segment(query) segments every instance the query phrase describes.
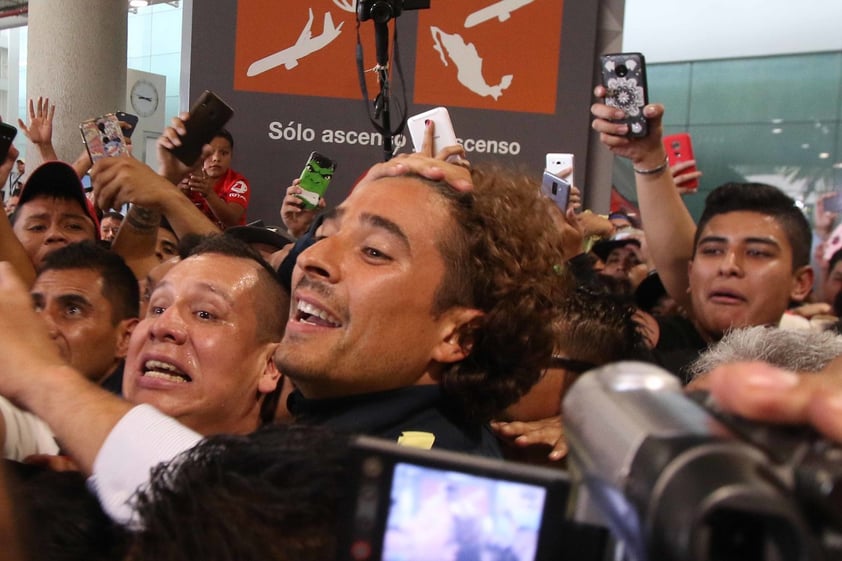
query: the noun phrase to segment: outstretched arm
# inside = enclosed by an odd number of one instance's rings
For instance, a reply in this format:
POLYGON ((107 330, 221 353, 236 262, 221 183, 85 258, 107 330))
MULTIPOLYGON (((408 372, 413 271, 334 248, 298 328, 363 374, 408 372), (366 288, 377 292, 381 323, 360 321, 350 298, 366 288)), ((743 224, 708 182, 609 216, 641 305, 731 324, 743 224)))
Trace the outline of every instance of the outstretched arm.
MULTIPOLYGON (((594 119, 591 126, 600 134, 600 141, 615 154, 630 159, 635 170, 636 190, 651 257, 668 292, 679 304, 689 309, 687 265, 693 254, 693 242, 696 226, 681 198, 667 164, 667 157, 661 141, 664 107, 655 103, 645 106, 644 111, 649 123, 649 134, 640 139, 627 137, 628 126, 611 121, 623 117, 623 111, 598 102, 591 109, 594 119)), ((604 87, 598 86, 595 91, 597 98, 604 98, 606 91, 604 87)))

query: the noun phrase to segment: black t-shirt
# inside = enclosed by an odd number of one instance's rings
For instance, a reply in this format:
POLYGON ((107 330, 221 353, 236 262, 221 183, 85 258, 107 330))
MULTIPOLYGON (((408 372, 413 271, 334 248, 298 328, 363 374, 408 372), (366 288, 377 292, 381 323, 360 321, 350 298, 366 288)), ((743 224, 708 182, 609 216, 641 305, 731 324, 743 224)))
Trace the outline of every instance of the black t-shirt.
POLYGON ((655 359, 658 364, 678 377, 686 384, 689 380, 689 374, 686 368, 708 347, 708 343, 703 339, 691 321, 682 316, 657 317, 660 330, 660 336, 657 344, 653 352, 655 359))

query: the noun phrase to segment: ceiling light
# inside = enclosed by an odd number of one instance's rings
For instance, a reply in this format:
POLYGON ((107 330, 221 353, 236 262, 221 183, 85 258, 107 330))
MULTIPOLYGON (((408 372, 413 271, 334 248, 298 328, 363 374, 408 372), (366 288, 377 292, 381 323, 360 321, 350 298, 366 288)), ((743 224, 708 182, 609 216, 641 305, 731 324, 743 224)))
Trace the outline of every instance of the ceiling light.
POLYGON ((129 5, 134 8, 142 7, 146 7, 149 3, 148 0, 130 0, 129 5))
POLYGON ((827 152, 821 152, 823 153, 819 153, 818 157, 821 159, 826 159, 830 158, 830 154, 827 152))

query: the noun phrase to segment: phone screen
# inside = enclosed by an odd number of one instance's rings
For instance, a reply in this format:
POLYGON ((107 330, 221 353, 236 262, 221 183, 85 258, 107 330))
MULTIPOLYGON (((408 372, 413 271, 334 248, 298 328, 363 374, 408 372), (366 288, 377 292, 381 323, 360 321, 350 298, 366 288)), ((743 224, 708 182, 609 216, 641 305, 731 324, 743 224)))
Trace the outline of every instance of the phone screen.
POLYGON ((455 550, 457 559, 468 559, 471 552, 476 553, 479 560, 481 551, 488 553, 490 559, 515 559, 530 561, 536 559, 547 490, 543 486, 406 463, 396 463, 391 488, 391 498, 382 550, 382 559, 406 559, 414 557, 417 542, 405 538, 423 529, 426 554, 429 559, 452 559, 455 550), (509 557, 492 557, 497 550, 508 553, 509 557))

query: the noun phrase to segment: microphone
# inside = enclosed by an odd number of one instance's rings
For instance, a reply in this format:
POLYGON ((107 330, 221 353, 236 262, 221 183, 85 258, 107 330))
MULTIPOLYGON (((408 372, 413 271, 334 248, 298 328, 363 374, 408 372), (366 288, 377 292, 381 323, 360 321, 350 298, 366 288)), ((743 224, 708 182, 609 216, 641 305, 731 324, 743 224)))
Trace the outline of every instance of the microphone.
POLYGON ((381 66, 387 66, 389 56, 388 49, 388 43, 389 41, 387 20, 383 22, 377 21, 374 22, 375 32, 376 56, 377 64, 381 66))

